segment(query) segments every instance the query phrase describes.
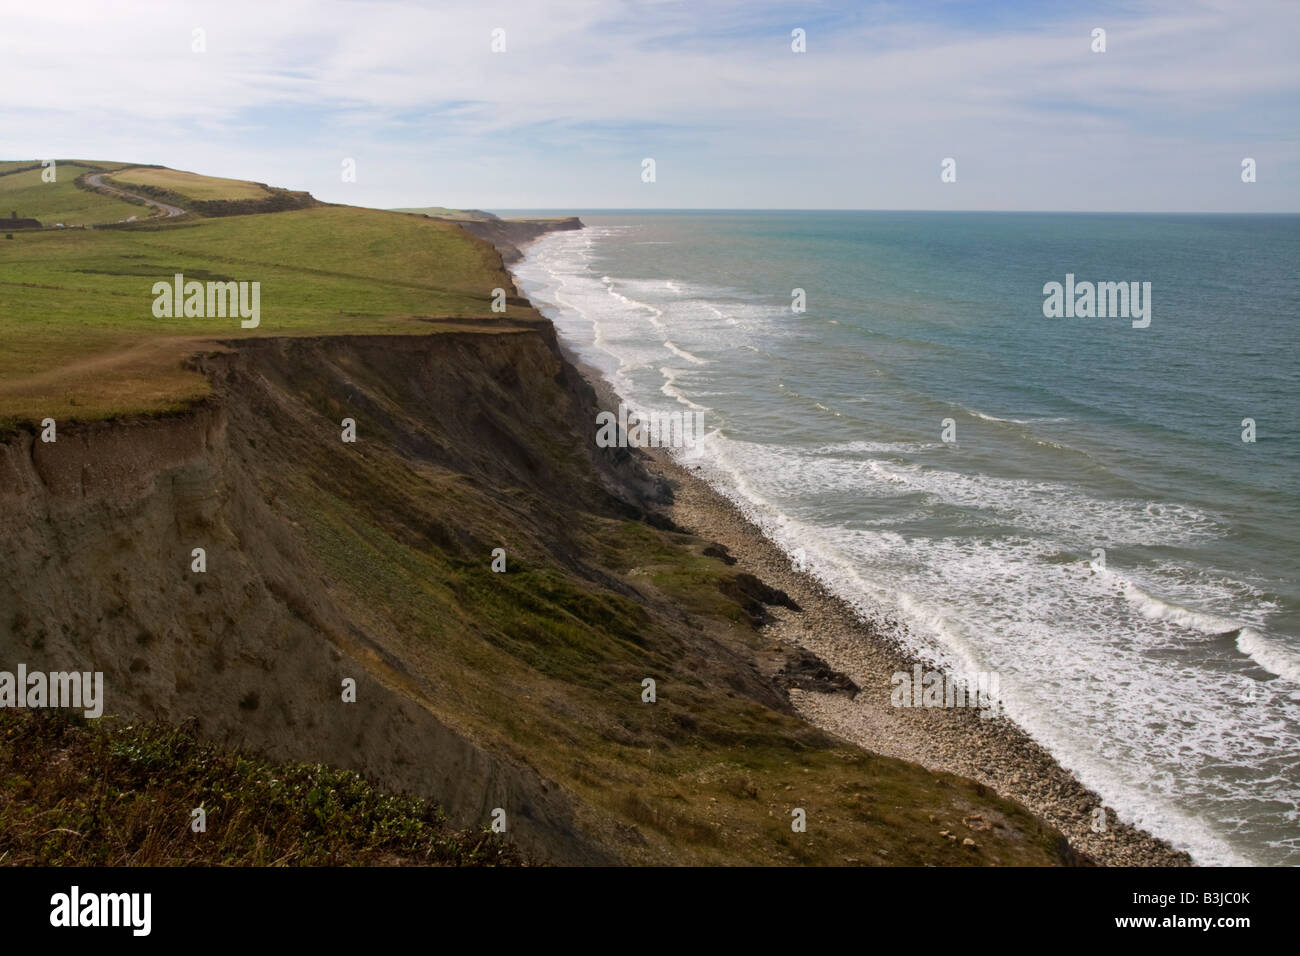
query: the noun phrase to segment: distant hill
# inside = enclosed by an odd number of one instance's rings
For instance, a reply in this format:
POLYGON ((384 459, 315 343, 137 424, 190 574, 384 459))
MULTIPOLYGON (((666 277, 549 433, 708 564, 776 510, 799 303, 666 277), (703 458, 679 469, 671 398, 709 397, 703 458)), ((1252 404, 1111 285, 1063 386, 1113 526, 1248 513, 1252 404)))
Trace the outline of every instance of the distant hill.
POLYGON ((493 214, 480 210, 456 210, 443 207, 395 209, 391 211, 423 215, 437 219, 456 222, 469 232, 491 243, 500 253, 506 266, 519 262, 523 258, 522 247, 547 232, 581 229, 583 225, 577 217, 531 218, 503 219, 493 214))
MULTIPOLYGON (((136 166, 113 171, 111 176, 103 177, 103 184, 184 209, 192 216, 210 218, 305 209, 325 205, 306 192, 273 187, 263 183, 208 176, 156 166, 136 166)), ((93 183, 83 183, 83 187, 93 188, 93 183)))
POLYGON ((208 218, 308 208, 322 205, 308 193, 276 188, 262 183, 207 176, 158 166, 82 160, 55 160, 51 171, 38 160, 0 161, 0 210, 18 213, 13 219, 34 219, 44 226, 102 226, 163 217, 163 212, 143 200, 174 206, 170 217, 208 218))
POLYGON ((451 209, 446 207, 424 207, 420 208, 405 208, 395 209, 391 211, 426 215, 435 218, 463 221, 499 221, 499 217, 485 211, 472 209, 468 210, 451 209))
POLYGON ((265 184, 239 180, 208 176, 161 167, 134 167, 115 172, 112 179, 123 186, 142 185, 162 189, 195 201, 266 199, 273 193, 265 184))
POLYGON ((16 212, 15 218, 38 220, 40 225, 53 226, 61 223, 70 226, 94 225, 118 222, 133 216, 145 219, 147 211, 120 198, 105 195, 78 187, 76 180, 91 171, 103 172, 115 168, 111 163, 93 166, 67 161, 56 161, 52 174, 36 160, 0 163, 0 216, 16 212), (48 181, 48 175, 53 175, 55 181, 48 181))

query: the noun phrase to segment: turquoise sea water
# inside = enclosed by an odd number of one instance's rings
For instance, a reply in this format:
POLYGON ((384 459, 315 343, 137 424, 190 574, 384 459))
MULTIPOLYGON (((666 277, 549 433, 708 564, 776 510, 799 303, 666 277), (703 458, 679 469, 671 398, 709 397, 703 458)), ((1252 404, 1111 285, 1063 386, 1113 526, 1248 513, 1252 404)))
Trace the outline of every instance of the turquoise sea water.
POLYGON ((522 287, 583 359, 603 370, 634 409, 703 410, 709 437, 682 453, 796 558, 865 614, 897 617, 912 648, 959 672, 996 671, 1006 712, 1124 817, 1189 850, 1199 863, 1300 863, 1300 275, 1300 217, 857 212, 695 213, 582 214, 587 230, 542 238, 516 270, 522 287), (1128 318, 1046 318, 1043 286, 1069 274, 1078 281, 1151 282, 1151 325, 1135 329, 1128 318), (806 312, 791 311, 793 289, 805 290, 806 312), (1241 441, 1245 418, 1254 419, 1257 441, 1241 441))

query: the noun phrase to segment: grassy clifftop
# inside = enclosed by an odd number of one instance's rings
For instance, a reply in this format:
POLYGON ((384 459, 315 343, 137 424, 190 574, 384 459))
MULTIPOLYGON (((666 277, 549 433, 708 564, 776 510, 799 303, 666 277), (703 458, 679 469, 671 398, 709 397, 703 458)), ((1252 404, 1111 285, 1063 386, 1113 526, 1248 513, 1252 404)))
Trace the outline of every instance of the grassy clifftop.
MULTIPOLYGON (((491 311, 494 288, 514 295, 513 283, 490 244, 471 240, 454 224, 355 207, 321 207, 279 213, 140 225, 135 228, 28 232, 0 242, 0 335, 7 345, 0 353, 0 426, 45 418, 86 420, 175 410, 209 394, 206 380, 183 365, 189 354, 220 347, 218 342, 249 337, 368 333, 424 334, 446 326, 424 319, 468 318, 504 323, 538 318, 532 310, 513 301, 502 314, 491 311), (260 283, 260 316, 257 328, 242 329, 239 318, 155 317, 153 285, 180 273, 188 280, 260 283)), ((95 201, 103 198, 68 185, 66 189, 95 201)))

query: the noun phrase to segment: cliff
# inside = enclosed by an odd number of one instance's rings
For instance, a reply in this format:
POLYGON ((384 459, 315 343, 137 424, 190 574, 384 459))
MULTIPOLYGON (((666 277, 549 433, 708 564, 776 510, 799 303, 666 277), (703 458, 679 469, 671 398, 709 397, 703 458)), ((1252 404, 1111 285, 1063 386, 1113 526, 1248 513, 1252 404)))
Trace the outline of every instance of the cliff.
POLYGON ((490 219, 478 220, 452 220, 468 232, 492 243, 502 255, 503 262, 508 266, 522 259, 522 248, 532 241, 549 232, 582 229, 583 225, 577 216, 559 219, 515 220, 490 219))
MULTIPOLYGON (((485 820, 500 805, 520 819, 517 843, 539 856, 572 863, 612 860, 575 830, 569 803, 529 768, 491 753, 437 714, 438 685, 403 661, 410 632, 398 622, 364 626, 386 610, 373 604, 382 569, 367 566, 364 541, 335 553, 336 535, 393 533, 392 546, 412 553, 438 547, 456 562, 478 561, 486 580, 492 545, 506 544, 517 561, 524 535, 564 540, 564 523, 526 513, 515 499, 552 492, 561 479, 528 446, 548 443, 574 399, 545 328, 515 334, 254 341, 199 360, 216 382, 218 398, 192 413, 149 421, 66 426, 51 445, 25 431, 0 447, 0 513, 10 533, 0 586, 5 660, 24 660, 33 669, 103 669, 110 712, 181 722, 192 717, 203 736, 289 759, 324 762, 361 771, 394 788, 435 795, 457 824, 485 820), (476 499, 467 485, 501 486, 498 516, 489 501, 473 500, 448 510, 446 496, 476 499), (342 443, 336 417, 356 416, 361 437, 355 446, 342 443), (356 704, 341 702, 340 683, 349 676, 357 681, 356 704), (191 572, 191 551, 206 549, 207 573, 191 572), (438 409, 415 417, 407 409, 438 409)), ((619 465, 589 471, 570 491, 601 500, 619 465)), ((610 496, 613 510, 630 505, 610 496)))

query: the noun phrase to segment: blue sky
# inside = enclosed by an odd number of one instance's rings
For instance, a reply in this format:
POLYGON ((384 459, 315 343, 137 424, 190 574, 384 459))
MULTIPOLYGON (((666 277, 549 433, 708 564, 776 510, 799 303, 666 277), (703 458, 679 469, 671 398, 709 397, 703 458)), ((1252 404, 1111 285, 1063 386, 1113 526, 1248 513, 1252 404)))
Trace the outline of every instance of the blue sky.
POLYGON ((487 208, 846 208, 1300 212, 1300 4, 1291 0, 1178 0, 1174 2, 921 2, 909 3, 619 2, 587 0, 413 3, 370 0, 66 3, 7 5, 0 40, 0 158, 82 157, 146 162, 309 190, 324 200, 377 206, 434 205, 487 208), (1240 181, 1244 157, 1257 160, 1257 183, 1240 181), (956 159, 957 182, 940 182, 940 162, 956 159), (791 30, 806 30, 807 53, 791 52, 791 30), (641 182, 642 159, 656 160, 656 182, 641 182), (1105 28, 1106 52, 1093 53, 1091 33, 1105 28), (345 158, 356 160, 357 182, 342 181, 345 158), (492 30, 505 30, 505 52, 491 51, 492 30), (194 30, 204 30, 205 51, 194 51, 194 30))

